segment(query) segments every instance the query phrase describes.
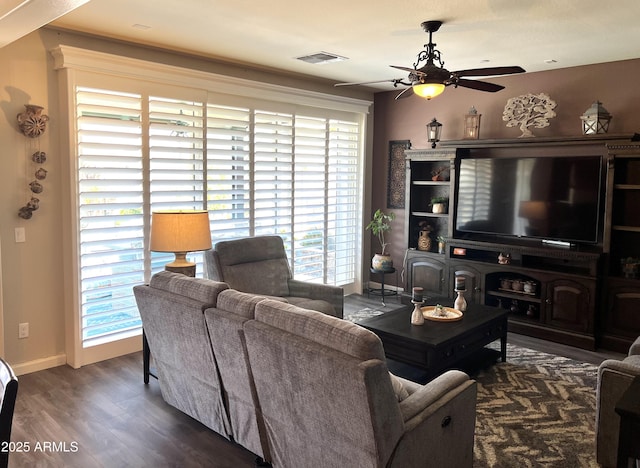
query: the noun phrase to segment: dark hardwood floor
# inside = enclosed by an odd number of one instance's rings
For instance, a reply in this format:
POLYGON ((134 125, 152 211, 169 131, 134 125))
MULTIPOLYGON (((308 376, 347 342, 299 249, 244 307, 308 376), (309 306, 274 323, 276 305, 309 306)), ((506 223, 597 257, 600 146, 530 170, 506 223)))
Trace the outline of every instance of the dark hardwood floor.
MULTIPOLYGON (((189 467, 238 468, 255 466, 255 456, 241 447, 227 440, 162 401, 157 380, 151 379, 150 385, 144 385, 142 377, 142 353, 136 353, 94 364, 75 370, 66 365, 30 374, 19 376, 19 388, 12 434, 12 452, 9 458, 9 467, 189 467)), ((591 352, 510 333, 508 342, 596 364, 607 358, 619 358, 620 354, 605 352, 591 352)), ((350 296, 346 301, 345 308, 348 313, 366 308, 392 310, 402 305, 394 298, 387 298, 385 308, 378 297, 350 296)))

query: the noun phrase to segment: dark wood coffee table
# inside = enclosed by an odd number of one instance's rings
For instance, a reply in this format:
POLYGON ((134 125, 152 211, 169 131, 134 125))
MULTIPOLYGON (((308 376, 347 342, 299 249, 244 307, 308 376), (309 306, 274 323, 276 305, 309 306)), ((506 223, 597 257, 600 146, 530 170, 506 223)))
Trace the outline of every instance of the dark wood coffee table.
MULTIPOLYGON (((437 322, 428 320, 422 325, 412 325, 410 317, 413 310, 413 305, 360 321, 360 325, 374 332, 382 341, 387 358, 424 370, 427 378, 432 378, 446 370, 457 368, 458 363, 478 355, 486 345, 500 338, 500 353, 501 361, 506 362, 507 324, 507 310, 476 304, 469 304, 461 320, 452 322, 437 322)), ((424 306, 439 304, 450 307, 454 300, 447 298, 429 298, 424 306)))

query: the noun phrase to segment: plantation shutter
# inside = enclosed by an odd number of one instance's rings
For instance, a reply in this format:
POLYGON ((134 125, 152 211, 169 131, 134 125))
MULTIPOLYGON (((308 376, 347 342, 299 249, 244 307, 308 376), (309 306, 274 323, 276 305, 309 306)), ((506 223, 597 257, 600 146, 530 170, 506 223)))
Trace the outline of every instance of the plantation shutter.
POLYGON ((256 110, 254 114, 253 144, 254 204, 253 216, 254 220, 254 235, 278 235, 282 237, 288 253, 291 259, 291 244, 293 236, 293 120, 292 114, 276 113, 256 110))
POLYGON ((212 237, 214 243, 218 240, 251 236, 251 172, 250 149, 250 111, 246 108, 224 106, 209 104, 207 110, 207 208, 210 214, 212 237))
POLYGON ((357 275, 356 269, 359 268, 358 255, 358 246, 361 240, 361 235, 359 229, 362 196, 360 190, 359 180, 361 145, 361 128, 357 121, 337 120, 330 120, 328 137, 327 224, 328 234, 326 267, 328 271, 325 283, 337 285, 347 284, 354 281, 357 275))
MULTIPOLYGON (((166 210, 204 210, 204 112, 203 103, 152 96, 148 100, 149 130, 149 192, 151 212, 166 210)), ((163 269, 165 264, 173 260, 175 254, 169 253, 152 252, 152 269, 154 273, 163 269)), ((198 271, 202 272, 202 252, 189 252, 189 260, 195 262, 198 271)))
POLYGON ((79 87, 76 90, 77 111, 78 165, 78 197, 81 313, 82 342, 84 347, 139 330, 141 323, 132 293, 132 287, 144 281, 143 180, 142 95, 79 87))

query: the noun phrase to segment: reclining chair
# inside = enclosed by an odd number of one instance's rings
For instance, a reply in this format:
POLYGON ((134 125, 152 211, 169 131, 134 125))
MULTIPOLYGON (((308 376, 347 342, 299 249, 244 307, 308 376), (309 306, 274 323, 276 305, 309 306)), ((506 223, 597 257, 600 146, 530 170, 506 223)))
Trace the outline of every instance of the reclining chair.
POLYGON ((359 467, 415 468, 429 466, 444 468, 472 467, 476 408, 476 383, 462 372, 454 370, 446 372, 424 386, 392 375, 388 371, 381 341, 375 334, 355 324, 320 313, 267 299, 255 304, 255 319, 246 321, 243 325, 246 347, 261 411, 273 468, 286 468, 320 466, 328 468, 359 467))
POLYGON ((628 356, 621 361, 613 359, 604 360, 599 367, 596 397, 596 448, 597 462, 605 468, 615 467, 617 462, 617 455, 620 419, 615 410, 616 405, 635 377, 640 376, 640 337, 638 337, 629 349, 628 356))
POLYGON ((219 241, 213 249, 205 252, 205 274, 209 279, 227 283, 230 288, 243 292, 267 296, 284 298, 288 302, 303 308, 314 310, 338 317, 343 319, 343 306, 344 300, 342 288, 294 280, 291 273, 282 238, 278 236, 259 236, 229 241, 219 241))

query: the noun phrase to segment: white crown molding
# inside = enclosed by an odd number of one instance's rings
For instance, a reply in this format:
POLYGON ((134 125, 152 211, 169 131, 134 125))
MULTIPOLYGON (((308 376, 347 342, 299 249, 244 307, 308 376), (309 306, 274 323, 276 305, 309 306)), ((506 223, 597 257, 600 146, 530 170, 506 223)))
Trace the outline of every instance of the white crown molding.
POLYGON ((50 51, 54 59, 54 68, 58 70, 66 68, 138 79, 182 86, 188 86, 218 93, 292 103, 319 108, 364 114, 368 114, 372 101, 365 100, 294 88, 195 70, 94 51, 64 45, 60 45, 50 51))

